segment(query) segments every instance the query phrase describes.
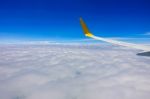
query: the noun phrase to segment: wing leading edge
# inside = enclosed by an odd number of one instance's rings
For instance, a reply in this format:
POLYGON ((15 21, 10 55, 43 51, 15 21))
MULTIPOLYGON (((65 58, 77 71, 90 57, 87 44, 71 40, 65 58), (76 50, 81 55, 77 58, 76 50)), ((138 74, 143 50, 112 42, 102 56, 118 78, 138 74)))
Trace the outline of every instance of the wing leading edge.
POLYGON ((84 33, 85 35, 86 36, 94 39, 99 40, 110 43, 117 45, 128 47, 137 49, 145 51, 150 51, 150 46, 146 46, 134 44, 120 41, 110 39, 102 38, 104 37, 99 37, 94 35, 90 32, 82 18, 80 18, 80 22, 84 33))

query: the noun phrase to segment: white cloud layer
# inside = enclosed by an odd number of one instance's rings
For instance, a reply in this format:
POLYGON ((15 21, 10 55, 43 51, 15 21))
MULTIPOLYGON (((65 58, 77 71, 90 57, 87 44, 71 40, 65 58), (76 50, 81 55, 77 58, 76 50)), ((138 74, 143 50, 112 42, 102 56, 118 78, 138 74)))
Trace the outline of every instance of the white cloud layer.
POLYGON ((113 99, 149 99, 150 95, 150 61, 150 57, 144 57, 135 55, 139 51, 122 47, 111 46, 100 44, 102 45, 65 45, 53 44, 51 45, 1 45, 0 48, 0 99, 113 99))

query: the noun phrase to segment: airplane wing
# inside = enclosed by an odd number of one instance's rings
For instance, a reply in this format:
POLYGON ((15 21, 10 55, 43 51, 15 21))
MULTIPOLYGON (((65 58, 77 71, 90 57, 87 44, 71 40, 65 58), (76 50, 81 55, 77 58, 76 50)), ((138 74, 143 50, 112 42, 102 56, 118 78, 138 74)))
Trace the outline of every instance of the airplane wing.
POLYGON ((117 45, 128 47, 137 49, 145 51, 150 51, 150 46, 146 46, 135 44, 124 42, 110 39, 108 39, 101 37, 96 36, 91 33, 88 29, 85 23, 82 18, 80 18, 80 22, 84 33, 85 35, 86 36, 94 39, 99 40, 110 43, 117 45))

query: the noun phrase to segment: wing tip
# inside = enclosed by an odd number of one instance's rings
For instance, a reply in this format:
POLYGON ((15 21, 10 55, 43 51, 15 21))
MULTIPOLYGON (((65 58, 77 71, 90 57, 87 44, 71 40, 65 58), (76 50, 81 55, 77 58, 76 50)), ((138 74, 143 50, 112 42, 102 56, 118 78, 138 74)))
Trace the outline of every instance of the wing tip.
POLYGON ((80 18, 80 23, 82 27, 83 31, 85 35, 85 36, 89 37, 93 36, 93 34, 89 32, 89 30, 86 25, 81 16, 80 18))

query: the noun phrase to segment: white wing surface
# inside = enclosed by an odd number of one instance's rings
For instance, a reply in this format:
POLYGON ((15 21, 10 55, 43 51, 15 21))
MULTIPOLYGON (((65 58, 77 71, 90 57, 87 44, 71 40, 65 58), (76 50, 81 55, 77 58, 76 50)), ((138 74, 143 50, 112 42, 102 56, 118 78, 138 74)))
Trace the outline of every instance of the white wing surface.
POLYGON ((98 40, 99 40, 110 43, 117 45, 128 47, 137 49, 145 51, 150 51, 150 46, 146 46, 142 45, 129 43, 121 41, 114 40, 110 39, 108 39, 101 37, 96 36, 91 33, 88 29, 86 25, 82 19, 83 18, 80 18, 80 22, 84 32, 85 36, 98 40))

